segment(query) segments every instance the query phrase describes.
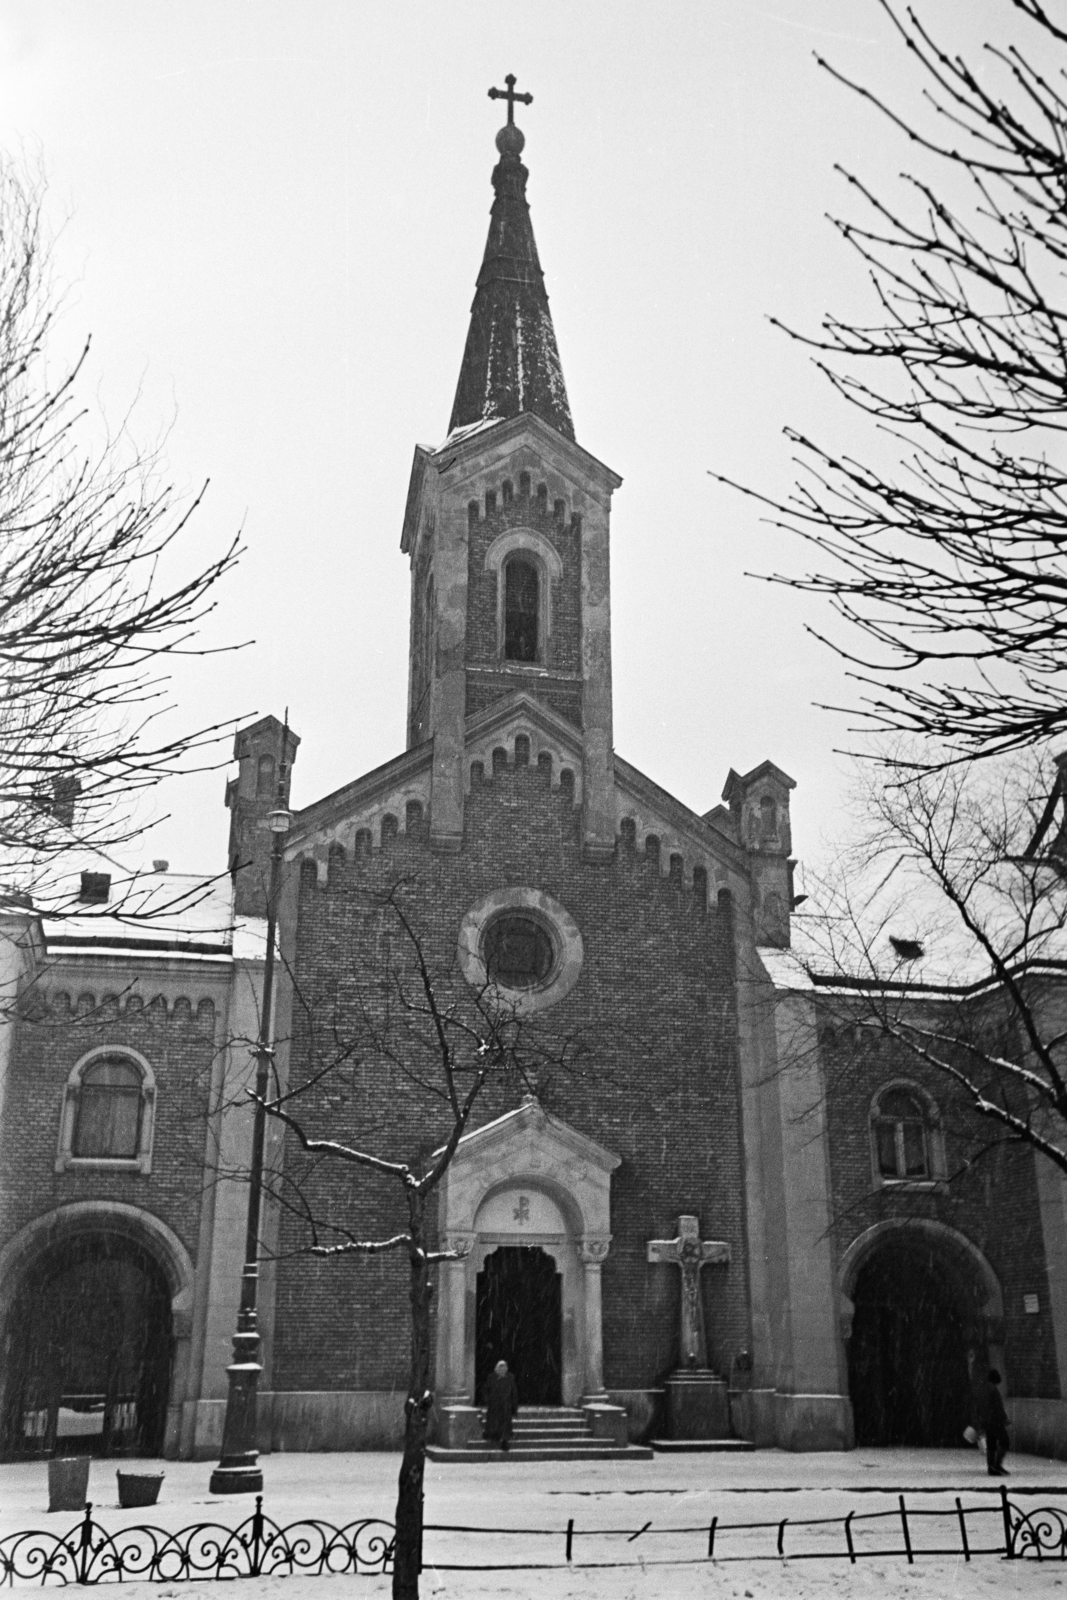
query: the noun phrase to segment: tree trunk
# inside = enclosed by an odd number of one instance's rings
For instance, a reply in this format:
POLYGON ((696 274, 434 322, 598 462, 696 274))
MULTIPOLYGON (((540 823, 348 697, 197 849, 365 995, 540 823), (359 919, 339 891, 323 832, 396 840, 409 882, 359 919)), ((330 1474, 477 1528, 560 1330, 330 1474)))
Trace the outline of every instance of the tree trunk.
POLYGON ((424 1255, 421 1229, 413 1220, 410 1264, 411 1354, 409 1389, 405 1407, 405 1441, 398 1488, 392 1594, 394 1600, 418 1600, 422 1547, 424 1463, 432 1395, 429 1386, 430 1352, 430 1305, 432 1290, 429 1267, 424 1255))

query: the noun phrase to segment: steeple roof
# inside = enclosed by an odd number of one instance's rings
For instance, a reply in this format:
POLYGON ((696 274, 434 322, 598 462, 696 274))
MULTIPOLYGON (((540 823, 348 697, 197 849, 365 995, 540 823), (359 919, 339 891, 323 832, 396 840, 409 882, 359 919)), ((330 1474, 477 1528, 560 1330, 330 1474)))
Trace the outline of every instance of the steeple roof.
POLYGON ((471 312, 471 320, 448 431, 532 411, 565 437, 574 440, 574 429, 526 196, 527 169, 520 160, 525 138, 512 119, 514 98, 509 78, 509 121, 495 139, 501 157, 491 176, 495 193, 487 242, 471 312))

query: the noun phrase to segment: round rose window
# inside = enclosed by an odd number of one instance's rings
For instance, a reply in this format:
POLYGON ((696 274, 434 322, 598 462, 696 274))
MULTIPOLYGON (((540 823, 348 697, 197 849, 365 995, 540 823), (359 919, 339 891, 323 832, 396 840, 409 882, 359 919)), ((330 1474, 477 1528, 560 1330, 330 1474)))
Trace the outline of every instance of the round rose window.
POLYGON ((532 917, 512 912, 506 912, 491 921, 484 935, 484 960, 489 981, 503 988, 518 990, 529 990, 544 984, 551 974, 555 961, 555 952, 551 937, 542 924, 532 917))
POLYGON ((465 978, 490 1007, 501 1007, 512 1016, 527 1016, 556 1004, 571 992, 581 973, 583 958, 583 940, 574 920, 563 906, 539 888, 514 886, 487 894, 465 914, 459 930, 457 954, 465 978))

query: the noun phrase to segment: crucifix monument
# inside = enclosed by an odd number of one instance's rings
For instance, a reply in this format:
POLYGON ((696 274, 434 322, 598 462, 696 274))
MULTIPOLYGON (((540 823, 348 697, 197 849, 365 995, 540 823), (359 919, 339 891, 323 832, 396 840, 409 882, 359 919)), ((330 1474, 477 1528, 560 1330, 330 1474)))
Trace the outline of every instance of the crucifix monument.
POLYGON ((727 1384, 707 1366, 707 1348, 699 1272, 706 1264, 729 1263, 731 1254, 728 1242, 701 1240, 697 1216, 680 1215, 675 1239, 647 1241, 648 1263, 677 1265, 681 1271, 681 1292, 678 1369, 666 1380, 669 1431, 673 1440, 720 1439, 730 1434, 727 1384))
POLYGON ((678 1236, 672 1240, 651 1240, 647 1246, 647 1260, 654 1264, 674 1264, 680 1266, 682 1277, 679 1356, 680 1369, 707 1369, 707 1352, 702 1300, 700 1293, 700 1270, 707 1263, 730 1262, 730 1245, 723 1241, 701 1241, 699 1234, 699 1225, 697 1216, 683 1215, 679 1218, 678 1236))

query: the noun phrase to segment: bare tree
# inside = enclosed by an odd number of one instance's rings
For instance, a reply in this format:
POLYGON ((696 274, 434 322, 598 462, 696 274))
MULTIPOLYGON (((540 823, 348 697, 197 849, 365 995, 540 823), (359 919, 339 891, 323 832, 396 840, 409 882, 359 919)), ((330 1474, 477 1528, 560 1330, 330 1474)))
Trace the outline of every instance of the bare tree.
POLYGON ((918 775, 906 784, 882 787, 872 771, 864 778, 870 830, 821 877, 810 876, 800 945, 826 1014, 858 1031, 859 1040, 891 1038, 908 1056, 951 1084, 955 1099, 989 1128, 987 1145, 968 1149, 965 1164, 996 1143, 1028 1144, 1067 1172, 1067 825, 1057 765, 1033 755, 1024 763, 964 764, 918 775))
POLYGON ((139 832, 130 804, 132 797, 191 765, 219 730, 164 734, 157 721, 167 706, 168 663, 177 655, 205 653, 195 642, 195 630, 213 605, 212 590, 237 559, 237 541, 193 575, 164 583, 160 576, 200 499, 182 508, 157 478, 157 460, 133 449, 122 435, 95 448, 88 419, 74 398, 89 346, 57 380, 48 369, 56 307, 37 185, 10 162, 0 162, 0 802, 0 863, 9 882, 37 890, 49 864, 76 842, 106 852, 139 832))
POLYGON ((819 336, 790 335, 818 352, 817 363, 841 397, 878 424, 868 464, 824 447, 801 431, 788 430, 802 475, 784 502, 736 485, 771 508, 771 520, 812 544, 820 565, 806 576, 775 579, 826 596, 853 634, 830 640, 857 683, 861 728, 923 736, 912 756, 921 768, 1035 745, 1067 725, 1067 309, 1067 32, 1038 0, 1003 0, 1005 30, 1023 34, 1022 43, 986 44, 971 61, 936 42, 914 9, 878 0, 921 75, 927 116, 905 117, 821 60, 818 64, 896 124, 922 164, 897 200, 884 200, 850 170, 838 168, 867 210, 866 222, 834 219, 842 238, 856 251, 874 289, 878 311, 867 325, 825 316, 819 336))
POLYGON ((553 1076, 579 1071, 587 1052, 579 1041, 541 1027, 488 981, 480 990, 470 986, 453 960, 439 965, 413 916, 413 884, 399 881, 380 896, 367 899, 395 932, 391 941, 386 930, 382 963, 346 997, 343 1018, 335 996, 296 996, 308 1045, 300 1080, 262 1102, 268 1115, 284 1124, 292 1136, 284 1167, 268 1179, 275 1201, 292 1220, 300 1237, 285 1253, 339 1259, 400 1251, 407 1257, 411 1337, 404 1445, 397 1497, 393 1589, 395 1600, 415 1600, 421 1564, 424 1466, 431 1407, 430 1311, 435 1263, 458 1258, 455 1251, 436 1248, 435 1195, 477 1106, 488 1098, 497 1109, 522 1092, 550 1095, 553 1076), (338 1166, 368 1174, 395 1188, 402 1225, 386 1237, 368 1238, 344 1209, 349 1202, 330 1180, 338 1166), (361 1074, 367 1068, 390 1084, 390 1115, 375 1129, 361 1074), (336 1137, 338 1123, 352 1128, 349 1137, 336 1137))

